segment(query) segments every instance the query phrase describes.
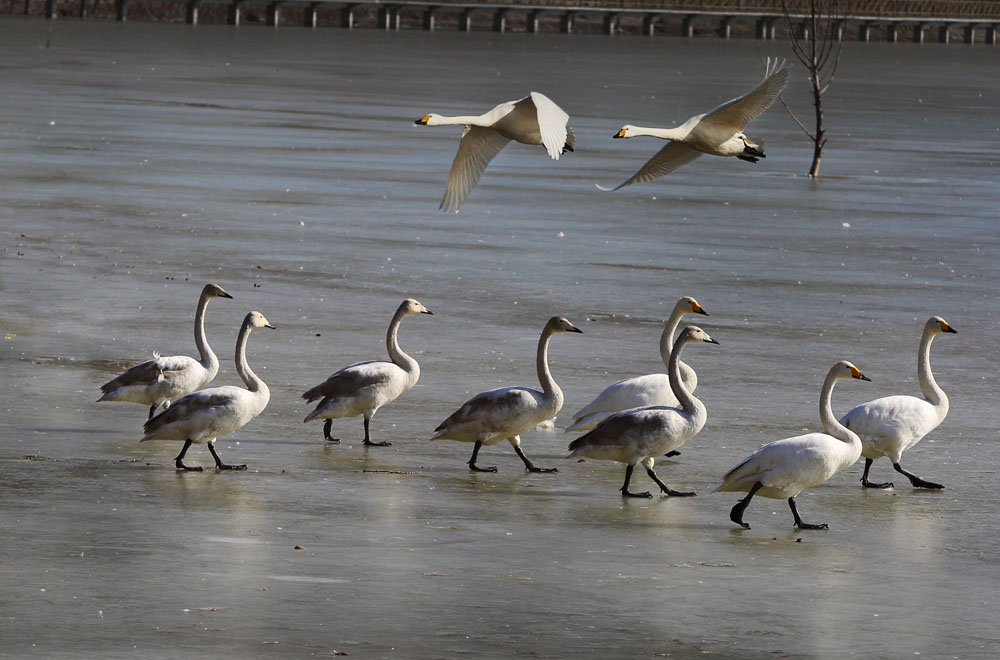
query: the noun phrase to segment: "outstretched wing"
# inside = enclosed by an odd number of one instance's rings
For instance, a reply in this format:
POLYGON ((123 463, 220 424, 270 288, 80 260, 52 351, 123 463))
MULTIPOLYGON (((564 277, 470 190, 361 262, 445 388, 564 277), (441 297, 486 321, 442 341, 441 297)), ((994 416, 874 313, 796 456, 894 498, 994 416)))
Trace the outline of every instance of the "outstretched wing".
POLYGON ((551 158, 558 160, 567 144, 572 150, 575 140, 567 126, 569 115, 549 98, 539 92, 530 92, 529 98, 535 107, 539 131, 542 142, 551 158))
POLYGON ((669 141, 666 145, 642 166, 632 177, 612 189, 598 185, 596 186, 602 190, 608 191, 617 190, 628 185, 646 182, 666 175, 698 158, 702 153, 681 142, 669 141))
POLYGON ((450 170, 445 192, 439 208, 449 212, 457 212, 464 198, 477 183, 488 164, 508 143, 509 139, 493 129, 476 126, 467 126, 463 134, 457 154, 450 170))
POLYGON ((790 66, 783 61, 779 64, 777 58, 772 62, 768 57, 764 78, 757 87, 745 95, 724 103, 704 116, 702 122, 716 123, 734 127, 740 132, 750 122, 762 114, 782 92, 788 81, 790 66))

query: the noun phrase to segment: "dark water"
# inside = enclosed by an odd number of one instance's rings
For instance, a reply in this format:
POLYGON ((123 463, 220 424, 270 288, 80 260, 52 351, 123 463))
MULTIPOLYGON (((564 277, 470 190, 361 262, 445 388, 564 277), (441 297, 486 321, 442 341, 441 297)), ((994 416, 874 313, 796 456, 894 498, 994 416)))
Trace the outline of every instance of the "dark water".
MULTIPOLYGON (((0 21, 0 280, 3 328, 0 439, 0 655, 12 657, 366 657, 794 657, 993 657, 997 649, 997 397, 1000 180, 995 144, 1000 134, 1000 51, 986 47, 849 44, 827 101, 830 141, 819 181, 804 178, 812 148, 779 107, 751 126, 767 143, 768 158, 757 165, 705 157, 664 180, 609 194, 592 186, 622 181, 659 147, 653 140, 610 140, 622 123, 670 126, 748 89, 760 77, 762 56, 787 54, 780 42, 661 39, 169 26, 8 20, 0 21), (852 359, 874 382, 841 384, 833 394, 836 411, 888 393, 916 393, 915 351, 923 321, 942 314, 960 333, 935 341, 932 364, 952 403, 946 422, 903 458, 905 467, 947 486, 944 491, 862 491, 859 465, 797 498, 806 520, 830 523, 830 532, 795 532, 784 502, 757 499, 746 514, 754 529, 738 531, 727 517, 733 494, 707 494, 726 470, 761 443, 819 428, 815 405, 822 376, 836 359, 852 359), (192 354, 191 319, 199 289, 216 280, 236 297, 210 305, 207 332, 224 365, 216 384, 239 383, 230 359, 236 329, 248 309, 260 309, 279 329, 252 335, 249 361, 272 388, 271 404, 257 420, 217 444, 224 459, 251 465, 248 473, 175 474, 176 444, 138 444, 145 409, 131 404, 94 404, 100 383, 153 352, 192 354), (698 498, 621 501, 619 464, 564 462, 568 415, 616 379, 661 369, 656 347, 662 321, 680 295, 695 295, 712 316, 697 319, 722 345, 689 348, 709 424, 658 472, 672 487, 699 491, 698 498), (554 338, 550 364, 567 397, 556 427, 523 437, 526 454, 559 475, 528 475, 506 444, 482 451, 498 474, 468 474, 469 445, 427 441, 432 428, 474 392, 505 384, 533 384, 536 334, 552 314, 565 314, 586 332, 554 338), (540 150, 514 144, 495 160, 456 217, 436 211, 460 129, 412 126, 426 112, 475 113, 540 90, 571 113, 579 148, 555 164, 540 150), (344 445, 324 447, 318 422, 304 427, 300 393, 346 363, 384 357, 384 327, 401 298, 415 296, 436 313, 404 322, 400 341, 424 368, 420 384, 374 418, 372 434, 394 446, 365 451, 358 419, 334 423, 344 445)), ((809 116, 806 80, 798 70, 786 95, 797 112, 809 116)), ((212 464, 204 447, 193 448, 189 463, 212 464)), ((874 479, 898 477, 880 460, 874 479)))

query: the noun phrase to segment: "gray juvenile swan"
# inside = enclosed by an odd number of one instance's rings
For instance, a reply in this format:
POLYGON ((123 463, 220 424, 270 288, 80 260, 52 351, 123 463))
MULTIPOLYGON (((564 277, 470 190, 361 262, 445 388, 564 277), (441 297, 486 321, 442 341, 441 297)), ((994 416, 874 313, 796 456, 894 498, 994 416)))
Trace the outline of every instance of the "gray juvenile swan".
POLYGON ((185 444, 175 460, 176 469, 202 471, 201 467, 184 466, 183 459, 191 444, 206 442, 218 469, 229 470, 246 469, 246 465, 227 465, 222 462, 214 446, 217 437, 230 433, 243 427, 262 412, 269 402, 270 394, 268 387, 249 367, 246 357, 246 342, 252 330, 258 328, 274 328, 260 312, 252 311, 245 318, 238 335, 235 358, 237 371, 247 387, 224 386, 211 388, 192 393, 178 400, 169 408, 146 422, 144 428, 146 434, 140 441, 157 440, 182 440, 185 444))
POLYGON ((103 395, 96 401, 127 401, 150 406, 148 418, 152 418, 157 407, 169 406, 171 401, 203 387, 214 379, 219 369, 219 363, 217 357, 210 347, 205 332, 204 320, 208 301, 218 297, 233 299, 219 284, 209 283, 202 289, 196 310, 194 330, 195 342, 200 355, 200 361, 187 356, 164 356, 154 353, 154 358, 132 367, 116 378, 101 386, 103 395))
POLYGON ((546 323, 539 339, 536 356, 536 369, 542 390, 516 386, 500 388, 480 393, 471 398, 436 428, 432 440, 447 439, 475 443, 472 455, 468 463, 470 470, 482 472, 497 472, 497 467, 479 467, 476 463, 480 447, 494 445, 507 438, 529 472, 557 472, 556 468, 537 468, 525 455, 520 446, 520 435, 529 431, 558 413, 563 403, 563 394, 550 373, 547 360, 548 343, 553 334, 565 332, 583 333, 564 317, 554 316, 546 323))
POLYGON ((398 343, 398 327, 407 315, 422 314, 434 315, 424 305, 413 299, 406 299, 398 307, 389 325, 386 338, 386 345, 391 361, 370 361, 358 363, 342 368, 322 383, 306 391, 302 396, 307 402, 322 399, 315 409, 305 417, 304 422, 320 418, 326 419, 323 430, 324 437, 328 442, 339 443, 340 439, 331 437, 332 420, 338 418, 364 416, 365 446, 391 446, 389 442, 371 442, 369 428, 370 420, 382 406, 393 401, 416 384, 420 375, 420 367, 416 360, 401 350, 398 343))
POLYGON ((681 332, 670 354, 668 368, 670 385, 676 398, 680 403, 680 407, 655 406, 643 407, 618 413, 603 420, 591 431, 570 443, 570 457, 583 456, 599 460, 613 460, 626 464, 625 479, 620 491, 626 497, 653 497, 649 492, 634 493, 628 489, 635 465, 641 462, 646 469, 648 475, 659 487, 662 492, 671 496, 694 496, 695 492, 681 492, 673 490, 657 477, 653 469, 655 457, 674 451, 702 429, 707 419, 706 407, 686 389, 680 374, 679 365, 681 352, 687 344, 697 342, 719 343, 699 327, 690 325, 681 332))
POLYGON ((569 115, 546 96, 532 91, 528 96, 520 100, 501 103, 487 113, 471 116, 444 116, 432 113, 415 120, 415 124, 428 126, 465 125, 457 154, 453 162, 440 208, 444 210, 457 212, 466 195, 474 188, 490 161, 512 140, 525 144, 544 146, 551 158, 557 160, 564 151, 573 151, 575 139, 571 128, 567 126, 569 115))
POLYGON ((720 105, 710 112, 692 117, 678 128, 647 128, 630 125, 623 126, 613 137, 620 138, 647 136, 670 140, 667 144, 649 160, 631 177, 614 188, 598 187, 603 190, 617 190, 627 185, 646 182, 666 175, 691 162, 703 154, 737 158, 755 163, 764 156, 761 140, 746 136, 743 131, 746 125, 763 113, 781 93, 787 83, 790 67, 783 62, 779 65, 776 59, 773 63, 768 59, 763 80, 749 93, 720 105))

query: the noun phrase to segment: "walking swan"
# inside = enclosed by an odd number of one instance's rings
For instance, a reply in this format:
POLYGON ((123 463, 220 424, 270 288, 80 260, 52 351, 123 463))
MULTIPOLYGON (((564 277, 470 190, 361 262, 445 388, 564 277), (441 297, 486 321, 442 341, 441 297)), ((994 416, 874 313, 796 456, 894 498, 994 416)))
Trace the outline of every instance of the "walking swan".
POLYGON ((358 363, 342 368, 320 384, 306 391, 301 397, 310 403, 322 399, 315 409, 305 417, 304 423, 319 418, 326 419, 323 430, 324 438, 331 443, 340 443, 339 439, 331 436, 332 419, 337 418, 364 416, 365 446, 391 446, 390 442, 371 442, 369 426, 370 420, 381 407, 393 401, 417 384, 420 374, 420 367, 416 360, 401 350, 398 343, 398 328, 407 315, 420 314, 434 315, 424 305, 413 299, 406 299, 398 307, 389 325, 386 338, 386 345, 391 361, 370 361, 358 363))
POLYGON ((666 175, 691 162, 703 154, 737 158, 754 163, 765 157, 762 140, 749 137, 743 132, 746 125, 763 113, 781 93, 787 83, 790 67, 783 62, 768 59, 763 80, 750 92, 719 106, 710 112, 692 117, 677 128, 649 128, 625 125, 613 137, 620 138, 647 136, 670 140, 667 144, 649 160, 631 177, 614 188, 597 187, 605 191, 616 190, 634 183, 643 183, 666 175))
MULTIPOLYGON (((654 373, 622 380, 608 387, 592 401, 575 413, 571 424, 566 428, 566 432, 589 430, 608 417, 620 411, 647 406, 678 406, 679 402, 672 390, 667 373, 654 373)), ((661 359, 669 372, 669 362, 676 329, 684 315, 693 313, 709 315, 693 297, 685 296, 678 300, 664 326, 659 343, 661 359)), ((679 366, 681 379, 687 391, 693 393, 698 385, 696 372, 681 360, 679 366)))
POLYGON ((546 96, 537 92, 532 92, 521 100, 501 103, 488 112, 477 116, 444 116, 432 113, 415 120, 415 124, 428 126, 465 125, 457 153, 450 170, 445 192, 439 208, 457 213, 464 198, 475 186, 491 160, 512 140, 525 144, 544 146, 551 158, 557 161, 565 151, 573 151, 575 139, 572 129, 567 126, 569 115, 546 96))
POLYGON ((826 433, 814 433, 783 439, 764 445, 726 474, 722 483, 712 491, 735 492, 745 491, 749 493, 731 509, 730 519, 745 529, 751 529, 743 520, 743 514, 755 494, 778 500, 786 497, 796 526, 801 529, 829 529, 827 524, 810 524, 803 522, 797 511, 794 498, 804 489, 823 483, 837 473, 853 465, 861 455, 861 441, 855 433, 840 424, 834 416, 831 407, 832 390, 838 380, 851 378, 869 381, 854 365, 846 361, 840 361, 830 369, 823 384, 820 396, 820 419, 826 433))
POLYGON ((957 333, 942 317, 934 316, 925 323, 918 350, 917 377, 923 397, 899 395, 880 398, 857 406, 842 417, 840 422, 860 436, 862 444, 862 456, 866 458, 861 482, 865 488, 893 488, 893 482, 873 483, 868 480, 869 470, 874 460, 887 455, 895 470, 909 479, 914 488, 942 489, 943 485, 925 480, 901 467, 900 460, 903 453, 915 445, 945 419, 949 410, 949 399, 936 382, 930 368, 930 348, 934 337, 941 333, 957 333))
POLYGON ((247 465, 227 465, 222 462, 214 446, 217 437, 228 434, 241 428, 260 414, 268 404, 270 395, 267 385, 251 370, 246 358, 246 344, 252 330, 258 328, 274 328, 260 312, 252 311, 245 318, 238 335, 235 358, 237 371, 247 387, 223 386, 197 391, 178 400, 169 408, 146 422, 144 426, 145 436, 140 440, 184 440, 184 446, 175 459, 176 469, 201 472, 202 467, 190 467, 182 463, 190 444, 206 442, 219 470, 245 470, 247 465))
POLYGON ((209 345, 205 332, 204 320, 208 302, 217 297, 233 299, 219 284, 209 283, 202 289, 196 311, 194 329, 195 342, 200 356, 200 361, 187 356, 161 356, 155 352, 153 359, 134 366, 101 387, 102 395, 97 401, 127 401, 149 406, 148 418, 152 418, 156 409, 161 406, 168 407, 171 401, 190 393, 206 385, 214 379, 218 372, 219 364, 217 357, 209 345))
POLYGON ((687 344, 697 342, 719 343, 699 327, 690 325, 682 331, 670 354, 668 371, 671 388, 681 407, 653 406, 639 408, 615 414, 603 420, 596 428, 569 444, 570 453, 569 457, 584 456, 599 460, 613 460, 626 464, 625 478, 621 490, 622 496, 651 498, 651 492, 634 493, 628 489, 635 465, 641 462, 650 478, 657 484, 662 492, 671 496, 694 496, 695 492, 681 492, 673 490, 657 477, 653 469, 655 457, 675 450, 700 431, 706 422, 707 414, 705 406, 687 390, 680 375, 679 365, 681 352, 687 344))
POLYGON ((549 319, 543 329, 537 346, 536 365, 541 391, 525 387, 504 387, 480 393, 471 398, 436 428, 432 440, 447 439, 475 443, 472 455, 468 463, 470 470, 481 472, 497 472, 497 467, 479 467, 476 463, 480 447, 494 445, 506 438, 524 463, 526 471, 553 473, 558 468, 537 468, 525 455, 520 446, 520 435, 529 431, 542 422, 555 416, 561 408, 564 400, 562 391, 551 375, 547 360, 548 343, 553 334, 564 332, 583 333, 564 317, 556 316, 549 319))

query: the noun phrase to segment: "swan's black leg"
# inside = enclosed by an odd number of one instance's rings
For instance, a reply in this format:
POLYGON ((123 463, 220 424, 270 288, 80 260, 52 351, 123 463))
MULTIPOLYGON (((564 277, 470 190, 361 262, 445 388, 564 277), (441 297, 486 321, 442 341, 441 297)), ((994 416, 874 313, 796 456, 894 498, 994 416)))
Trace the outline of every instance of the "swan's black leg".
POLYGON ((651 498, 652 494, 649 492, 634 493, 629 490, 629 486, 635 465, 629 464, 626 467, 625 477, 623 485, 620 489, 623 497, 651 498))
POLYGON ((558 468, 540 468, 535 466, 525 455, 519 445, 514 445, 514 450, 524 463, 526 471, 541 473, 554 473, 558 472, 558 468))
POLYGON ((324 437, 328 442, 333 443, 340 443, 340 439, 332 437, 331 433, 332 425, 332 419, 327 419, 324 424, 323 431, 324 437))
POLYGON ((750 156, 742 155, 738 155, 737 158, 741 160, 753 163, 755 163, 759 162, 759 158, 750 156))
POLYGON ((217 469, 224 470, 243 470, 247 469, 247 465, 227 465, 222 462, 214 447, 214 442, 208 442, 207 445, 216 463, 217 469))
POLYGON ((155 411, 157 407, 156 404, 154 404, 150 406, 148 415, 147 419, 151 419, 154 415, 155 411))
POLYGON ((479 451, 482 445, 482 441, 476 441, 472 455, 468 463, 470 470, 480 472, 497 472, 496 466, 487 467, 485 468, 477 466, 476 463, 479 451))
POLYGON ((910 481, 913 487, 917 488, 938 489, 944 489, 943 485, 933 482, 927 481, 914 474, 907 471, 898 463, 894 463, 893 466, 896 471, 907 477, 910 481))
POLYGON ((683 492, 672 490, 663 482, 659 479, 652 468, 647 468, 647 474, 660 488, 662 492, 670 496, 682 497, 695 496, 696 492, 683 492))
POLYGON ((864 487, 869 488, 885 489, 892 488, 893 482, 876 483, 869 481, 868 477, 870 469, 873 463, 873 459, 866 458, 863 474, 861 480, 864 487))
POLYGON ((370 421, 369 417, 365 416, 364 421, 365 436, 363 444, 366 446, 391 446, 391 442, 372 442, 370 438, 369 427, 370 421))
POLYGON ((791 497, 787 500, 794 517, 795 526, 801 529, 818 529, 827 530, 829 526, 825 523, 821 524, 809 524, 804 522, 798 514, 794 497, 791 497))
POLYGON ((763 487, 762 483, 758 481, 753 486, 746 497, 742 499, 731 509, 730 516, 731 520, 745 529, 750 529, 749 524, 745 523, 742 518, 744 512, 756 492, 763 487))
POLYGON ((189 471, 201 471, 204 469, 200 466, 192 467, 184 466, 183 459, 192 443, 191 439, 187 439, 181 451, 175 459, 175 465, 177 469, 189 471))
POLYGON ((673 457, 681 455, 681 452, 677 451, 678 450, 673 450, 663 455, 666 457, 673 457))

